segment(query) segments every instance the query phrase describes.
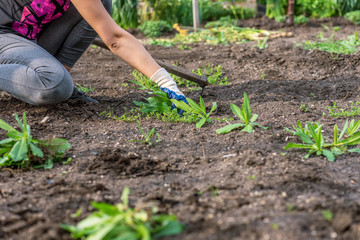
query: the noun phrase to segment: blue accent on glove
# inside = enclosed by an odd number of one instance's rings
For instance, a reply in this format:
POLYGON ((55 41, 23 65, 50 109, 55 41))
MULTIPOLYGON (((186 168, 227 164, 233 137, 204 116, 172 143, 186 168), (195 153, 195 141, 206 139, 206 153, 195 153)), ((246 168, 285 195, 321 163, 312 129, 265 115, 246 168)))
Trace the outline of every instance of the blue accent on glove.
MULTIPOLYGON (((180 95, 171 90, 167 88, 161 88, 160 86, 160 90, 166 93, 167 93, 169 99, 174 99, 178 101, 182 101, 186 103, 187 105, 188 103, 185 96, 184 95, 180 95)), ((184 110, 180 109, 179 109, 178 113, 181 117, 184 112, 184 110)), ((172 104, 172 109, 176 108, 175 104, 172 104)))

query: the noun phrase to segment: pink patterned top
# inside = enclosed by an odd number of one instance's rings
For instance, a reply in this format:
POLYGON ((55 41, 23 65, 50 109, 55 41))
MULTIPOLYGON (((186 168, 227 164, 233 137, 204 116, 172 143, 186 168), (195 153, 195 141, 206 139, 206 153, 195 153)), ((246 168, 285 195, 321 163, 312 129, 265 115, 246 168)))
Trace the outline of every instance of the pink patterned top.
POLYGON ((45 26, 47 24, 63 15, 68 8, 70 4, 70 0, 29 0, 0 0, 0 25, 4 25, 14 30, 18 33, 24 36, 29 39, 36 39, 39 34, 45 26), (18 11, 13 11, 16 9, 18 11), (3 24, 3 20, 5 23, 3 24))

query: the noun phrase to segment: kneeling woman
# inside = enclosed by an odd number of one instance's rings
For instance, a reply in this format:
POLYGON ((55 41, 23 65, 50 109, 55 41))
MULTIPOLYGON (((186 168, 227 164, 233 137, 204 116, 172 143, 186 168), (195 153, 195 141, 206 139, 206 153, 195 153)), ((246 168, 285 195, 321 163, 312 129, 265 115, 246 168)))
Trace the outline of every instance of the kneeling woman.
POLYGON ((75 88, 69 72, 97 35, 99 35, 112 52, 157 83, 162 90, 168 93, 169 98, 186 101, 184 96, 166 70, 158 65, 137 39, 116 24, 110 15, 112 0, 0 0, 0 90, 6 91, 16 98, 33 105, 40 105, 55 104, 66 100, 79 94, 75 88))

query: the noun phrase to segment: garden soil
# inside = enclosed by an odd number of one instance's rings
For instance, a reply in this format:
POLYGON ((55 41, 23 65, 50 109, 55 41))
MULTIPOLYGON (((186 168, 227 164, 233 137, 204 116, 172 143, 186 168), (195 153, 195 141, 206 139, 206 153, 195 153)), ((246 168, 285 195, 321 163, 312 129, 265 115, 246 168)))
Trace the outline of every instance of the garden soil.
MULTIPOLYGON (((340 18, 312 21, 305 25, 289 28, 266 19, 259 18, 241 22, 243 26, 292 32, 292 37, 268 40, 268 48, 261 50, 253 47, 257 42, 250 42, 239 45, 216 45, 192 44, 190 50, 181 50, 176 47, 146 46, 151 54, 156 58, 190 70, 209 65, 222 65, 230 85, 206 87, 203 96, 209 108, 212 102, 217 102, 219 108, 214 114, 215 118, 233 117, 229 104, 242 105, 244 91, 248 94, 253 112, 259 115, 258 122, 269 129, 256 128, 253 134, 237 131, 224 135, 216 135, 215 130, 228 124, 220 121, 215 121, 199 129, 193 124, 163 122, 154 118, 141 120, 142 128, 155 128, 162 141, 151 146, 133 140, 142 138, 136 122, 126 122, 112 119, 100 113, 110 112, 119 117, 134 107, 133 100, 139 101, 149 95, 131 83, 133 69, 106 50, 89 48, 71 72, 75 83, 96 88, 89 95, 101 103, 96 104, 68 101, 54 106, 36 107, 20 102, 6 93, 0 92, 0 118, 15 126, 14 114, 26 112, 34 137, 47 139, 57 137, 67 139, 72 145, 66 156, 73 158, 69 164, 56 163, 52 170, 32 169, 27 170, 0 168, 0 239, 14 240, 25 239, 71 239, 70 234, 59 227, 61 223, 75 224, 91 212, 90 201, 100 201, 114 204, 119 202, 123 188, 128 185, 131 191, 130 202, 132 206, 157 206, 161 213, 175 214, 187 228, 182 234, 166 238, 180 240, 249 240, 360 239, 360 155, 355 153, 343 155, 331 163, 321 156, 314 156, 304 160, 305 151, 282 149, 290 142, 298 142, 297 138, 284 130, 300 121, 322 121, 325 136, 329 136, 335 123, 343 127, 345 118, 330 118, 327 108, 335 103, 340 107, 348 109, 360 99, 360 54, 342 55, 331 54, 314 50, 304 50, 301 46, 306 40, 318 40, 317 36, 321 31, 329 38, 333 26, 340 26, 340 30, 335 34, 335 39, 344 39, 360 28, 340 18), (323 214, 324 210, 332 211, 332 219, 326 219, 323 214), (83 210, 80 217, 70 217, 79 210, 83 210)), ((186 91, 187 97, 197 100, 201 91, 186 91)))

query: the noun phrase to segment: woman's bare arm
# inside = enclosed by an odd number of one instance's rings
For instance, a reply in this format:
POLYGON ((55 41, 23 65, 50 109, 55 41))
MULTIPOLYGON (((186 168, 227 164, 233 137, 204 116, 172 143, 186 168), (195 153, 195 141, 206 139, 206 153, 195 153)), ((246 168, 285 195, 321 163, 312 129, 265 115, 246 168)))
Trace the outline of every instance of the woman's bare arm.
POLYGON ((72 0, 72 2, 82 16, 92 27, 98 34, 113 53, 144 74, 149 77, 151 76, 161 68, 150 55, 143 46, 136 38, 120 27, 116 23, 111 17, 103 6, 100 0, 72 0))

